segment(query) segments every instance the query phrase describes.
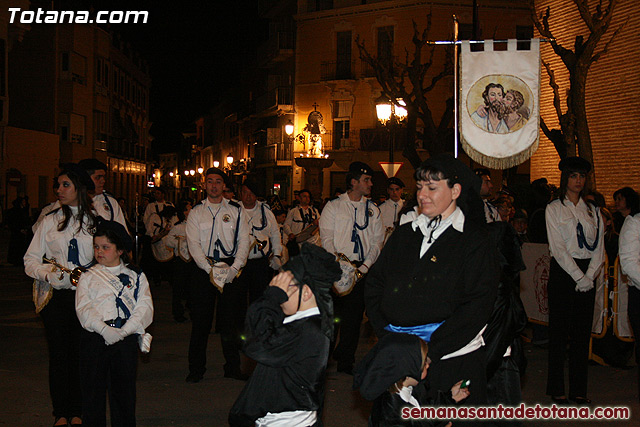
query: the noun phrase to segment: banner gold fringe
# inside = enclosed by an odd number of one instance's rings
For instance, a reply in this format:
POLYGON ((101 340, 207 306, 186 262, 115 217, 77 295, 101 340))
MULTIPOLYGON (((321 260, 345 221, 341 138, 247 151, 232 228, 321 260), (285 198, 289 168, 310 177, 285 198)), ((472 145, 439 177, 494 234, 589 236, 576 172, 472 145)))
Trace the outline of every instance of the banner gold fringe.
POLYGON ((521 152, 511 156, 502 158, 490 157, 476 150, 461 136, 462 147, 470 158, 476 162, 490 169, 507 169, 518 165, 526 161, 534 154, 538 147, 539 142, 539 138, 530 146, 521 152))

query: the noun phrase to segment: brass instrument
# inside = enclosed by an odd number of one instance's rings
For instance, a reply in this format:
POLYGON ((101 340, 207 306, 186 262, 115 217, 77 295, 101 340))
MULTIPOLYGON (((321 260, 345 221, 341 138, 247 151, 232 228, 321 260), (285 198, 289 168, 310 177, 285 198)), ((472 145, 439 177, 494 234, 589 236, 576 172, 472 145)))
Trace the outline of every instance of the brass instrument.
POLYGON ((342 253, 338 253, 338 258, 351 264, 354 268, 355 269, 354 274, 355 279, 354 284, 363 278, 364 275, 358 268, 346 255, 342 253))
POLYGON ((257 246, 258 250, 261 251, 265 248, 266 244, 266 241, 259 241, 254 235, 254 240, 251 245, 249 249, 249 253, 251 253, 253 249, 257 246))
POLYGON ((339 296, 344 296, 350 293, 353 289, 356 283, 363 278, 364 275, 348 257, 342 253, 337 253, 337 259, 341 265, 342 273, 341 278, 336 282, 334 284, 334 288, 339 296))
POLYGON ((53 266, 51 271, 54 272, 58 270, 62 271, 59 277, 59 281, 63 279, 64 273, 70 274, 70 281, 73 286, 77 286, 80 277, 83 272, 86 272, 86 268, 82 267, 75 267, 74 269, 70 269, 58 263, 55 258, 48 259, 50 258, 43 257, 43 261, 50 264, 53 266))

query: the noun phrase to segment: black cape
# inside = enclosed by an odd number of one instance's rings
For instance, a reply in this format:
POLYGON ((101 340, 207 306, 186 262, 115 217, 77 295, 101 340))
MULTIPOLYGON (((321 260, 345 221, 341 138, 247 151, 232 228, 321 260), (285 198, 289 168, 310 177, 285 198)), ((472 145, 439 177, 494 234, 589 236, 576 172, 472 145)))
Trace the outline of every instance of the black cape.
POLYGON ((286 293, 277 287, 269 287, 260 299, 251 305, 247 313, 246 328, 248 335, 246 343, 243 349, 246 355, 257 362, 257 367, 231 409, 228 420, 231 426, 254 426, 255 420, 264 416, 269 412, 274 413, 302 410, 307 411, 316 411, 322 406, 324 377, 329 351, 329 338, 322 332, 320 315, 316 315, 291 322, 287 324, 282 323, 285 317, 279 305, 288 299, 286 293))

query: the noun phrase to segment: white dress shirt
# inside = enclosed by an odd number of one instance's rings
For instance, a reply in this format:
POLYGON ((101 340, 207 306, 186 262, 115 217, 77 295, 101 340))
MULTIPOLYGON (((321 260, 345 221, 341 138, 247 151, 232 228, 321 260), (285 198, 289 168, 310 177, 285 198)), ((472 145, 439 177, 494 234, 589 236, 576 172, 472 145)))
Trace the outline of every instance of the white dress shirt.
POLYGON ((102 271, 107 271, 114 275, 125 274, 129 277, 129 282, 133 289, 138 285, 137 299, 128 319, 121 329, 128 335, 135 334, 144 334, 146 329, 152 322, 154 309, 150 289, 146 276, 142 272, 140 275, 127 267, 121 262, 118 266, 108 267, 97 264, 81 275, 76 293, 76 313, 83 328, 88 331, 99 333, 104 327, 106 320, 116 319, 118 317, 123 317, 123 313, 116 308, 116 295, 113 289, 102 275, 96 274, 102 271))
POLYGON ((620 232, 619 241, 619 259, 622 272, 628 276, 631 284, 640 290, 640 213, 633 216, 628 215, 625 220, 620 232))
POLYGON ((591 281, 594 280, 604 264, 605 258, 603 239, 605 228, 598 208, 587 204, 581 198, 576 206, 566 198, 563 205, 557 198, 547 206, 545 212, 546 224, 550 253, 562 268, 577 282, 585 276, 591 281), (593 251, 589 251, 586 247, 580 248, 578 243, 577 232, 578 221, 582 224, 586 240, 589 245, 598 244, 593 251), (587 272, 583 274, 574 259, 591 259, 587 272))
MULTIPOLYGON (((73 215, 64 230, 58 232, 58 226, 64 215, 62 209, 53 211, 46 215, 37 230, 24 256, 25 272, 28 276, 38 280, 47 281, 47 273, 52 272, 52 265, 42 261, 43 255, 50 259, 55 258, 58 263, 70 269, 78 267, 67 260, 69 243, 74 237, 77 241, 80 265, 87 266, 94 258, 93 245, 93 237, 88 230, 87 221, 85 216, 82 229, 78 230, 78 222, 75 216, 78 211, 77 207, 69 206, 73 215)), ((51 284, 60 289, 76 289, 71 284, 68 274, 64 274, 63 284, 51 284)))
POLYGON ((286 218, 284 224, 284 232, 287 236, 290 234, 296 234, 300 233, 303 229, 310 225, 315 220, 319 218, 320 216, 317 209, 311 206, 304 208, 298 206, 289 210, 286 218), (311 222, 306 222, 303 218, 303 214, 307 215, 311 212, 311 222))
POLYGON ((173 204, 165 201, 166 202, 152 202, 148 204, 143 215, 143 221, 145 225, 147 224, 152 213, 157 213, 162 212, 162 211, 166 205, 171 206, 173 206, 173 204))
POLYGON ((246 263, 250 245, 249 232, 249 227, 246 214, 237 201, 230 201, 223 198, 220 204, 213 204, 207 198, 194 206, 187 219, 186 234, 189 251, 199 268, 209 273, 211 268, 206 257, 214 257, 215 249, 219 250, 219 259, 235 257, 232 267, 239 271, 246 263), (219 246, 220 244, 229 255, 225 254, 219 246))
POLYGON ((329 202, 325 207, 321 215, 319 224, 322 247, 331 253, 343 253, 353 262, 362 261, 367 270, 373 265, 379 256, 384 236, 379 208, 366 197, 362 197, 359 202, 354 202, 349 199, 348 193, 344 193, 337 198, 329 202), (355 244, 352 240, 352 233, 354 229, 354 224, 357 224, 356 231, 362 245, 362 257, 359 250, 355 251, 355 244))
POLYGON ((165 238, 165 245, 173 250, 175 254, 179 256, 182 260, 189 263, 192 259, 188 249, 188 244, 186 238, 186 221, 181 221, 173 226, 165 238))
POLYGON ((453 213, 443 220, 431 220, 426 216, 421 214, 416 219, 412 221, 412 227, 414 231, 419 228, 424 235, 420 253, 420 259, 427 252, 430 247, 447 228, 451 226, 456 230, 463 233, 465 219, 464 214, 458 206, 453 213))
POLYGON ((101 217, 107 220, 117 222, 124 226, 128 233, 129 231, 127 227, 124 215, 120 206, 115 198, 103 191, 102 193, 94 196, 92 201, 93 203, 93 207, 101 217))
POLYGON ((271 250, 275 256, 281 256, 282 252, 282 247, 280 230, 274 215, 268 205, 258 200, 253 209, 246 209, 243 204, 243 209, 247 216, 251 238, 250 239, 250 247, 253 246, 248 256, 249 259, 254 259, 263 258, 271 250), (258 250, 258 245, 252 245, 255 239, 266 243, 262 250, 258 250))
POLYGON ((399 213, 404 205, 404 202, 401 198, 397 203, 390 199, 388 199, 380 206, 380 210, 381 214, 383 229, 387 230, 386 229, 390 227, 394 227, 395 223, 398 221, 399 213))
POLYGON ((414 221, 420 215, 419 210, 419 206, 416 205, 413 210, 406 212, 400 217, 399 224, 400 225, 414 221))
POLYGON ((497 209, 492 203, 487 200, 483 199, 485 218, 486 222, 489 223, 501 221, 501 218, 499 213, 497 209))

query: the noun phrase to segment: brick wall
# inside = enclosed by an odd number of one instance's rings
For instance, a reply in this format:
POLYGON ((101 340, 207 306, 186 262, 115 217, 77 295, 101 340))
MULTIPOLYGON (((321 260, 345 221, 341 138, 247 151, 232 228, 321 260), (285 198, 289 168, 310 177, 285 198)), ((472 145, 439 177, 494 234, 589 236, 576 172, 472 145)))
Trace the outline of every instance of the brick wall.
MULTIPOLYGON (((638 130, 640 123, 640 51, 640 10, 637 0, 619 0, 609 30, 601 40, 596 52, 600 51, 616 29, 629 18, 626 24, 609 48, 609 53, 591 66, 588 77, 586 105, 593 148, 595 177, 598 191, 603 193, 609 205, 613 205, 612 194, 618 188, 628 185, 640 191, 640 134, 638 130)), ((572 0, 536 0, 537 12, 545 10, 547 6, 551 6, 550 26, 557 40, 564 46, 573 50, 574 40, 577 34, 589 35, 572 0)), ((553 145, 542 133, 539 148, 531 160, 531 181, 544 176, 552 183, 559 184, 558 156, 553 145)), ((546 71, 542 68, 541 115, 550 128, 560 128, 552 103, 553 96, 546 71)), ((551 64, 561 89, 561 96, 568 88, 568 72, 549 44, 543 43, 541 49, 542 59, 551 64)), ((592 12, 598 2, 591 1, 592 12)), ((566 107, 564 99, 561 104, 566 107)))

